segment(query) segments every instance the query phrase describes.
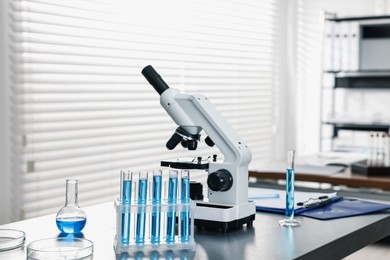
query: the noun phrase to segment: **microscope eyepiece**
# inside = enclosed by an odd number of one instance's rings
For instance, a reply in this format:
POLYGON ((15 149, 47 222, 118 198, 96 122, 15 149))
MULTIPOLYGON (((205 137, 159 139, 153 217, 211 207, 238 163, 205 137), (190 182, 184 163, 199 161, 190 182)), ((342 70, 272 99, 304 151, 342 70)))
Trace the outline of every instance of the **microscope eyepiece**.
POLYGON ((169 88, 169 87, 162 78, 154 69, 151 65, 148 65, 142 70, 142 74, 155 89, 160 95, 166 90, 169 88))

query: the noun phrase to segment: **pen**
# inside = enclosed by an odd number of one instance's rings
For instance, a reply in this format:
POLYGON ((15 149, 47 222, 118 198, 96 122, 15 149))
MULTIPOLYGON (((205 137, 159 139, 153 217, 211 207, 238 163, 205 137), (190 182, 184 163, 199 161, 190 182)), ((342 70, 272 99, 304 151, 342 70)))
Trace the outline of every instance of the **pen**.
POLYGON ((304 208, 308 208, 319 207, 324 206, 330 203, 338 200, 342 198, 341 197, 337 197, 334 195, 330 195, 332 196, 320 196, 319 198, 315 199, 311 199, 303 203, 297 203, 298 206, 304 206, 304 208))
POLYGON ((278 198, 281 196, 278 194, 261 194, 259 195, 249 196, 248 199, 267 199, 278 198))
POLYGON ((304 207, 307 208, 318 207, 323 206, 329 204, 332 200, 332 198, 326 198, 328 199, 324 199, 311 202, 307 203, 304 204, 304 207))

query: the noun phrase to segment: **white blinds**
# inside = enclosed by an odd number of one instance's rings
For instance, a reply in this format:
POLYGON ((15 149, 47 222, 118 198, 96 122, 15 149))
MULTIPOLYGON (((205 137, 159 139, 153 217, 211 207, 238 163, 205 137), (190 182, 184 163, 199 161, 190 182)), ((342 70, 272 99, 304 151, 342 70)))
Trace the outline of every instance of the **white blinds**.
POLYGON ((323 3, 313 1, 299 0, 297 5, 297 34, 296 39, 297 43, 296 56, 296 93, 295 97, 296 103, 296 120, 297 128, 296 141, 297 149, 301 155, 317 153, 319 150, 320 115, 320 102, 321 64, 321 44, 323 33, 321 26, 321 11, 318 6, 315 10, 312 5, 322 5, 323 3))
POLYGON ((165 143, 172 134, 176 126, 159 104, 159 96, 141 75, 141 71, 144 66, 151 64, 171 87, 206 95, 250 147, 253 153, 252 168, 272 155, 272 145, 276 88, 273 78, 278 65, 278 19, 279 1, 135 1, 89 0, 61 1, 39 0, 9 0, 9 7, 11 92, 12 154, 12 176, 14 183, 15 218, 27 218, 57 211, 64 202, 65 179, 79 178, 79 199, 82 206, 114 199, 118 192, 118 173, 121 168, 140 169, 152 169, 157 167, 162 159, 203 155, 209 155, 216 152, 215 148, 209 148, 202 142, 196 152, 189 152, 181 148, 169 152, 165 147, 165 143))

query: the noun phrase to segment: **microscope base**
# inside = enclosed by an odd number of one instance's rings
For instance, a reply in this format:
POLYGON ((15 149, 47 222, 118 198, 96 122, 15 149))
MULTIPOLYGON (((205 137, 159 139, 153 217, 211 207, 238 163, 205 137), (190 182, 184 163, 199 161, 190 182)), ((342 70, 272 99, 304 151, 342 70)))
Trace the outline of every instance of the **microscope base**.
POLYGON ((255 203, 250 201, 250 202, 233 206, 217 205, 201 202, 197 202, 196 205, 194 224, 198 229, 202 228, 219 229, 225 232, 239 228, 245 224, 249 225, 250 227, 255 219, 255 203))

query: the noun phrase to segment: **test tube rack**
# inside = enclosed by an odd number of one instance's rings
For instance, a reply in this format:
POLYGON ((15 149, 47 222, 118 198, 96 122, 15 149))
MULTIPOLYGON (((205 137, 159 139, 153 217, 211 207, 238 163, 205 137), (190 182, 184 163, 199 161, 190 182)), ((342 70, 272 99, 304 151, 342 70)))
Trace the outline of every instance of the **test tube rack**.
POLYGON ((146 254, 161 253, 167 251, 172 252, 177 252, 185 250, 192 252, 196 250, 196 245, 193 234, 194 232, 194 212, 195 204, 191 201, 188 203, 183 203, 179 202, 174 204, 170 204, 166 202, 157 205, 150 202, 141 205, 135 204, 122 204, 118 199, 114 201, 116 212, 116 233, 114 241, 114 247, 116 254, 121 254, 125 253, 131 256, 141 252, 141 253, 146 254), (136 223, 138 214, 146 214, 145 229, 145 241, 141 244, 136 242, 136 223), (173 242, 166 242, 166 235, 168 214, 171 214, 176 212, 176 233, 173 242), (157 243, 152 241, 152 226, 152 215, 160 213, 161 218, 160 229, 160 241, 157 243), (121 239, 122 235, 123 213, 130 214, 130 222, 129 243, 124 244, 121 239), (190 215, 190 226, 189 233, 186 237, 185 242, 182 241, 183 231, 180 224, 184 212, 186 216, 190 215))

